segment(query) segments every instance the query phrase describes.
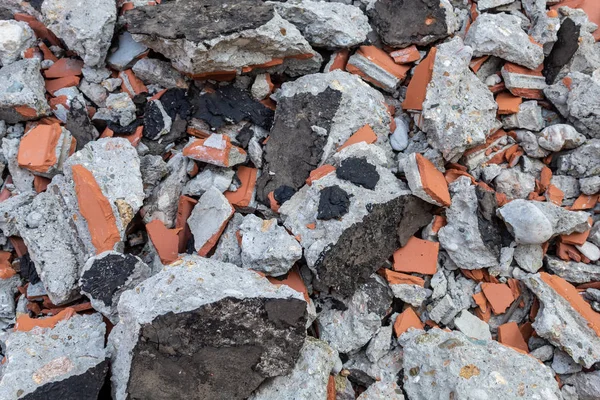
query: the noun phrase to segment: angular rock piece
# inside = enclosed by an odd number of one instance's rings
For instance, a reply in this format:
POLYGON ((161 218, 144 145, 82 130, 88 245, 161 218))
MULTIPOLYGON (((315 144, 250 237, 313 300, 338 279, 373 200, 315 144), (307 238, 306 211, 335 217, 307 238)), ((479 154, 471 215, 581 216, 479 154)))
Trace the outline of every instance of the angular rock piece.
POLYGON ((289 271, 295 262, 299 260, 302 256, 302 248, 298 242, 282 227, 277 225, 277 219, 263 220, 251 214, 244 218, 243 222, 238 229, 241 236, 241 253, 242 267, 248 269, 259 271, 271 276, 278 276, 283 275, 289 271))
POLYGON ((35 35, 33 31, 26 22, 11 20, 0 20, 0 64, 7 66, 21 58, 23 52, 34 44, 35 40, 35 35))
POLYGON ((32 331, 26 332, 17 331, 11 334, 6 341, 5 363, 3 367, 3 375, 0 384, 0 397, 4 399, 25 399, 36 400, 57 398, 70 399, 96 399, 104 382, 108 367, 104 345, 105 326, 99 313, 90 315, 75 315, 68 319, 58 322, 53 328, 36 328, 32 331))
POLYGON ((120 321, 110 334, 109 344, 112 360, 113 399, 124 400, 128 397, 150 399, 178 398, 245 399, 266 379, 291 373, 299 356, 305 338, 306 304, 301 294, 284 285, 275 286, 255 272, 243 270, 233 265, 194 256, 185 256, 181 261, 168 267, 131 290, 124 292, 118 306, 120 321))
POLYGON ((600 268, 596 265, 570 261, 563 261, 555 257, 547 256, 545 260, 548 270, 571 283, 583 283, 600 281, 600 268))
POLYGON ((136 40, 171 59, 175 69, 199 78, 210 77, 210 73, 231 73, 244 67, 268 64, 281 65, 286 57, 314 57, 314 52, 309 44, 296 27, 276 13, 272 4, 266 4, 259 0, 226 1, 202 0, 179 0, 175 2, 168 2, 158 7, 150 6, 138 7, 125 13, 128 29, 136 40))
POLYGON ((414 195, 432 204, 439 206, 450 206, 451 201, 447 183, 442 173, 436 168, 434 164, 419 153, 413 153, 407 159, 404 164, 404 172, 408 181, 409 186, 414 195))
POLYGON ((188 85, 183 76, 168 63, 168 62, 156 59, 146 57, 136 62, 132 68, 135 75, 136 76, 147 84, 155 84, 168 89, 173 88, 187 88, 188 85))
POLYGON ((465 44, 473 48, 473 52, 476 57, 487 55, 492 55, 526 67, 530 69, 536 69, 544 60, 544 54, 542 46, 532 41, 527 34, 521 27, 521 20, 516 16, 504 13, 497 14, 485 13, 477 18, 470 28, 465 38, 465 44))
POLYGON ((311 171, 317 168, 319 164, 327 162, 338 146, 342 145, 354 134, 366 125, 370 126, 375 134, 378 145, 387 146, 390 118, 381 93, 367 85, 356 76, 339 70, 325 74, 317 74, 304 76, 293 82, 284 83, 276 95, 278 104, 274 122, 269 139, 265 146, 263 173, 257 183, 257 199, 266 204, 268 194, 281 186, 286 185, 297 191, 303 186, 311 171), (294 137, 295 146, 289 146, 289 137, 294 137), (300 108, 303 112, 297 113, 300 108))
POLYGON ((470 48, 464 46, 461 39, 457 37, 447 42, 438 46, 433 69, 431 83, 427 88, 427 92, 423 107, 423 129, 427 134, 429 143, 441 152, 446 160, 454 160, 459 158, 465 150, 485 142, 486 137, 495 127, 497 104, 487 86, 470 70, 469 65, 472 56, 470 48))
POLYGON ((234 213, 234 209, 222 193, 217 189, 212 187, 203 194, 195 206, 191 215, 188 220, 188 224, 194 237, 195 249, 204 257, 216 244, 227 223, 234 213))
POLYGON ((566 377, 565 382, 566 384, 574 386, 578 400, 593 400, 600 397, 600 371, 595 371, 591 372, 582 372, 566 377))
POLYGON ((89 298, 93 307, 107 317, 114 324, 118 323, 117 306, 120 296, 124 291, 132 288, 150 276, 150 268, 139 258, 130 254, 122 254, 114 251, 110 251, 91 258, 86 263, 83 268, 79 282, 82 294, 89 298))
POLYGON ((45 116, 50 112, 50 108, 46 100, 44 79, 40 73, 40 61, 37 59, 24 59, 3 67, 0 70, 0 120, 3 120, 10 124, 39 118, 45 116))
POLYGON ((102 66, 111 43, 114 31, 117 16, 116 3, 111 0, 100 0, 94 3, 93 9, 82 7, 78 0, 44 0, 41 11, 45 25, 63 41, 69 49, 75 51, 89 67, 102 66))
POLYGON ((490 330, 489 325, 485 322, 469 312, 464 309, 454 320, 453 322, 456 328, 467 336, 480 340, 491 340, 492 338, 490 330))
POLYGON ((594 177, 600 174, 600 140, 597 139, 587 140, 587 143, 570 152, 558 155, 557 158, 558 174, 569 175, 578 178, 594 177))
POLYGON ((285 19, 295 25, 312 46, 332 49, 353 47, 362 43, 367 39, 367 35, 371 30, 368 19, 358 7, 337 3, 328 3, 304 0, 298 2, 284 3, 274 3, 276 11, 285 19))
POLYGON ((400 342, 404 349, 404 389, 411 400, 439 399, 455 397, 462 398, 475 397, 500 400, 509 397, 539 398, 558 400, 562 398, 552 370, 535 359, 491 340, 485 341, 470 339, 461 333, 443 331, 439 329, 433 329, 426 333, 419 331, 411 331, 401 337, 400 342))
POLYGON ((426 45, 446 37, 455 31, 458 27, 452 5, 447 1, 428 0, 408 1, 399 2, 395 0, 377 0, 369 2, 367 13, 384 43, 390 46, 402 48, 412 44, 421 45, 426 45))
POLYGON ((326 399, 328 391, 328 385, 330 374, 335 365, 339 360, 337 352, 322 341, 311 337, 307 337, 301 350, 299 358, 293 370, 289 375, 276 377, 264 383, 250 396, 248 400, 273 400, 299 398, 305 398, 326 399))
POLYGON ((388 54, 375 46, 361 46, 357 52, 348 59, 346 70, 360 76, 366 81, 388 92, 393 94, 396 90, 398 86, 405 78, 410 67, 396 64, 388 54))
POLYGON ((587 368, 600 360, 600 314, 593 311, 588 303, 578 294, 577 289, 560 277, 542 272, 534 275, 521 274, 515 277, 520 280, 536 295, 540 302, 540 308, 533 325, 537 334, 568 353, 577 362, 587 368))
POLYGON ((125 31, 119 35, 117 49, 109 55, 107 59, 107 64, 118 71, 122 71, 128 69, 136 58, 142 55, 147 49, 147 47, 133 40, 132 35, 127 31, 125 31))

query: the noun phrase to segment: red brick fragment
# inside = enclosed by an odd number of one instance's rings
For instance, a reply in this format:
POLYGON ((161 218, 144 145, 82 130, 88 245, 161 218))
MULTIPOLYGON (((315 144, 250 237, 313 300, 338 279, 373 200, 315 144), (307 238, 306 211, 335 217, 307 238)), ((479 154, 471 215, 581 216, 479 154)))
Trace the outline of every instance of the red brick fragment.
POLYGON ((524 339, 518 326, 516 322, 509 322, 498 327, 498 341, 501 343, 517 350, 524 353, 528 353, 529 351, 527 344, 524 339))
POLYGON ((258 169, 244 166, 240 166, 237 171, 237 177, 241 180, 241 185, 236 192, 226 191, 224 194, 232 206, 246 207, 250 204, 256 183, 257 174, 257 170, 258 169))
POLYGON ((486 298, 489 302, 491 306, 492 310, 496 315, 504 313, 509 306, 513 303, 514 299, 512 292, 509 286, 505 284, 499 283, 482 283, 482 290, 486 298))
POLYGON ((186 196, 181 196, 179 199, 175 227, 181 230, 178 233, 179 240, 178 249, 180 253, 184 253, 186 249, 186 245, 192 237, 191 231, 187 223, 188 218, 191 216, 194 207, 198 201, 190 197, 186 196))
POLYGON ((426 58, 415 68, 412 78, 407 88, 406 97, 402 105, 403 109, 416 110, 422 110, 422 104, 425 99, 427 87, 432 77, 434 63, 437 49, 433 47, 426 58))
POLYGON ((367 124, 354 133, 342 146, 337 149, 338 152, 345 148, 357 143, 364 142, 371 144, 377 141, 377 136, 371 127, 367 124))
POLYGON ((77 75, 81 75, 83 66, 83 61, 71 58, 62 58, 57 61, 49 68, 43 73, 46 78, 60 78, 72 76, 77 75))
POLYGON ((406 48, 394 51, 390 55, 394 60, 395 63, 400 64, 409 64, 419 60, 420 58, 420 54, 416 46, 413 45, 406 48))
POLYGON ((24 135, 20 143, 17 158, 18 163, 21 168, 25 168, 31 171, 43 173, 47 172, 52 167, 57 164, 56 148, 60 139, 62 130, 59 124, 54 124, 50 125, 39 125, 32 129, 24 135))
POLYGON ((514 114, 519 112, 519 107, 522 103, 522 98, 515 96, 508 92, 503 92, 496 97, 496 101, 498 105, 498 115, 505 115, 514 114))
POLYGON ((46 80, 45 87, 48 92, 53 95, 56 91, 67 87, 78 86, 81 79, 77 76, 71 75, 73 76, 69 76, 61 78, 49 80, 46 80))
POLYGON ((53 328, 61 321, 66 320, 70 318, 75 314, 75 310, 70 307, 64 309, 56 315, 51 317, 41 318, 31 318, 25 314, 18 317, 16 321, 15 330, 20 331, 27 332, 32 330, 35 328, 43 328, 41 329, 49 328, 53 328))
POLYGON ((165 264, 170 264, 178 259, 179 238, 178 234, 182 228, 168 229, 161 220, 154 220, 147 224, 146 225, 146 229, 148 233, 149 237, 157 251, 162 263, 165 264))
POLYGON ((421 181, 424 190, 432 199, 446 207, 450 206, 451 200, 448 188, 448 184, 444 176, 435 166, 432 162, 417 152, 416 156, 416 160, 421 181))
POLYGON ((409 273, 418 273, 426 275, 432 275, 436 273, 439 248, 439 243, 416 238, 413 236, 408 241, 405 246, 396 251, 393 256, 394 261, 393 268, 395 271, 409 273))
POLYGON ((423 330, 424 326, 420 319, 413 309, 409 307, 400 314, 396 319, 394 323, 394 332, 397 337, 401 336, 404 333, 410 328, 413 328, 423 330))

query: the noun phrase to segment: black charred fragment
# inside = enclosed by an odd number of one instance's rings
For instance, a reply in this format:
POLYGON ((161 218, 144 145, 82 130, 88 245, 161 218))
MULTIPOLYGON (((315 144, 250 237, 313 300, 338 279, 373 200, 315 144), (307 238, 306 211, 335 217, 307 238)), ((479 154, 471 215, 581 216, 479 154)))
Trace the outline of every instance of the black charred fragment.
POLYGON ((499 257, 502 245, 502 233, 500 227, 502 225, 500 220, 496 217, 496 210, 498 206, 495 195, 495 192, 487 190, 479 186, 476 186, 476 194, 478 201, 478 211, 477 215, 478 221, 478 226, 481 237, 484 244, 489 251, 497 257, 499 257))
POLYGON ((334 186, 327 187, 321 190, 318 210, 317 219, 328 220, 336 218, 340 218, 344 215, 348 213, 350 204, 350 198, 349 194, 338 186, 334 184, 334 186))
POLYGON ((196 95, 191 98, 191 103, 193 107, 193 116, 205 121, 214 129, 218 129, 227 124, 236 124, 244 120, 249 121, 267 130, 270 130, 273 120, 274 112, 259 102, 253 99, 247 91, 238 89, 232 85, 221 87, 212 93, 205 93, 200 95, 196 95))
POLYGON ((81 279, 81 287, 83 291, 90 294, 93 298, 101 301, 109 307, 112 306, 113 298, 114 294, 125 284, 130 275, 134 272, 136 264, 140 261, 134 256, 130 254, 120 255, 114 254, 110 254, 95 261, 90 269, 84 272, 81 279))
POLYGON ((82 374, 73 376, 59 381, 49 382, 39 387, 33 392, 19 398, 22 400, 97 400, 100 390, 103 386, 108 369, 108 363, 106 359, 82 374))
POLYGON ((278 204, 281 205, 290 199, 296 192, 296 190, 288 186, 284 185, 283 185, 274 190, 274 197, 278 204))
POLYGON ((236 136, 236 139, 240 145, 243 149, 247 150, 250 141, 254 135, 254 133, 250 125, 248 124, 247 124, 240 130, 236 136))
POLYGON ((161 136, 160 134, 163 129, 164 130, 166 125, 163 114, 163 110, 161 108, 162 104, 158 101, 151 101, 147 106, 145 111, 144 120, 144 125, 143 136, 151 140, 158 140, 161 136))
POLYGON ((108 121, 107 126, 110 129, 117 135, 130 135, 134 133, 138 127, 142 125, 143 121, 141 119, 137 119, 133 121, 133 122, 126 126, 121 126, 118 122, 108 121))
POLYGON ((544 68, 542 72, 546 79, 546 83, 550 85, 553 84, 560 71, 571 59, 579 47, 580 26, 575 24, 570 18, 566 18, 561 24, 557 34, 558 38, 552 49, 551 53, 544 59, 544 68))
POLYGON ((191 106, 185 89, 177 88, 170 88, 159 99, 162 104, 165 111, 173 121, 178 116, 185 121, 189 118, 191 111, 191 106))
POLYGON ((356 185, 372 190, 375 188, 380 178, 375 166, 371 164, 364 158, 350 157, 341 162, 340 167, 336 169, 336 176, 340 179, 349 181, 356 185))

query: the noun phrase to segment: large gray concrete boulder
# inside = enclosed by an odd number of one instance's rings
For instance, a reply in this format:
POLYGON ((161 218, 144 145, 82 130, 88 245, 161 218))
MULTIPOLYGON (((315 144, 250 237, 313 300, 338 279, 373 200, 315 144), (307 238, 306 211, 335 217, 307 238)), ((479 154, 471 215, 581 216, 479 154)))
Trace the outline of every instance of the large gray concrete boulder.
POLYGON ((275 59, 290 58, 298 56, 317 58, 316 54, 310 45, 295 26, 281 17, 275 10, 273 5, 257 0, 229 1, 201 0, 179 0, 172 2, 168 2, 157 7, 152 6, 138 7, 125 13, 128 29, 132 34, 134 39, 169 58, 176 69, 187 74, 198 75, 214 72, 233 71, 249 66, 265 64, 275 59))
POLYGON ((52 328, 41 328, 37 327, 30 331, 18 331, 11 333, 6 342, 5 360, 2 377, 0 381, 0 399, 25 399, 29 400, 60 399, 75 399, 90 400, 97 399, 108 369, 108 362, 104 345, 105 337, 105 325, 100 314, 75 315, 68 319, 59 322, 52 328))
POLYGON ((43 21, 50 30, 63 40, 69 49, 75 51, 83 60, 85 64, 92 67, 103 65, 105 59, 113 37, 117 15, 116 3, 112 0, 99 0, 94 2, 93 7, 86 7, 78 0, 44 0, 41 10, 43 17, 43 21))
POLYGON ((13 124, 17 122, 35 119, 46 115, 51 111, 45 96, 45 83, 40 71, 40 61, 36 59, 24 59, 0 68, 0 120, 5 120, 8 124, 13 124))
POLYGON ((282 3, 273 3, 277 12, 284 18, 296 26, 312 46, 332 49, 353 47, 362 43, 367 39, 367 35, 371 30, 368 19, 359 8, 355 6, 332 2, 331 3, 305 0, 282 3))
POLYGON ((496 126, 496 115, 497 105, 488 87, 470 70, 469 65, 472 55, 472 49, 464 44, 458 36, 451 40, 438 46, 433 68, 433 72, 431 81, 427 88, 426 97, 423 103, 423 129, 427 134, 428 142, 442 153, 446 160, 458 160, 464 151, 485 142, 486 138, 496 126))
POLYGON ((233 265, 190 255, 172 264, 134 288, 122 293, 118 307, 120 321, 111 332, 109 344, 112 360, 113 398, 117 400, 132 398, 156 399, 173 398, 246 399, 265 379, 292 373, 304 342, 306 318, 306 303, 300 293, 284 285, 276 286, 255 272, 243 270, 233 265))
POLYGON ((412 330, 402 335, 399 340, 404 349, 404 389, 411 400, 423 400, 449 398, 465 399, 474 398, 480 399, 533 398, 552 400, 562 399, 559 389, 552 370, 532 357, 518 352, 495 341, 490 340, 484 341, 471 339, 458 332, 446 332, 439 329, 432 329, 426 333, 418 330, 412 330))
POLYGON ((11 63, 20 59, 21 59, 22 54, 27 48, 32 47, 36 37, 33 31, 26 22, 11 20, 0 20, 0 64, 7 66, 11 63))

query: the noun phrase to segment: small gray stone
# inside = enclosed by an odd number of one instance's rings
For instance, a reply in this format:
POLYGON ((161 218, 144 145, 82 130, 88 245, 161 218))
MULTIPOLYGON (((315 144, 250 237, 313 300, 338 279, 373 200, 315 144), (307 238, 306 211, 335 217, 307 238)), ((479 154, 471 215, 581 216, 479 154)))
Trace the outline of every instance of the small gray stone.
POLYGON ((510 202, 497 210, 498 216, 503 219, 508 229, 518 243, 523 244, 541 244, 549 240, 553 234, 553 225, 543 212, 536 207, 533 202, 519 199, 510 202))
POLYGON ((542 362, 548 361, 553 359, 555 348, 551 345, 544 345, 531 351, 530 354, 531 356, 536 358, 542 362))
POLYGON ((391 345, 393 329, 393 325, 389 325, 387 326, 382 326, 369 343, 365 351, 365 354, 369 360, 373 363, 375 363, 388 353, 391 349, 391 345))
POLYGON ((494 181, 497 191, 506 195, 509 200, 520 199, 526 199, 530 193, 534 191, 535 187, 535 177, 528 173, 521 172, 519 167, 514 168, 509 168, 502 170, 500 174, 496 177, 494 181))
POLYGON ((6 66, 22 58, 22 53, 28 48, 33 46, 36 37, 33 31, 26 22, 11 20, 0 20, 0 64, 6 66))
POLYGON ((405 150, 408 146, 409 142, 408 131, 409 133, 409 127, 406 121, 402 118, 395 118, 396 128, 390 137, 390 143, 394 151, 401 151, 405 150))
POLYGON ((528 272, 532 273, 536 272, 543 267, 544 252, 542 246, 537 244, 520 244, 515 248, 514 255, 514 259, 519 266, 519 267, 528 272))
POLYGON ((99 109, 93 118, 94 120, 99 119, 109 120, 113 122, 118 123, 122 126, 126 126, 133 122, 136 118, 136 107, 133 101, 126 92, 115 94, 110 94, 106 99, 106 108, 99 109))
POLYGON ((33 185, 34 175, 28 170, 19 166, 17 158, 20 141, 19 139, 11 139, 7 137, 2 139, 2 153, 5 159, 17 193, 27 193, 33 191, 33 185))
POLYGON ((169 169, 166 163, 161 156, 148 154, 140 157, 140 170, 142 177, 145 197, 148 197, 159 183, 168 173, 169 169))
POLYGON ((415 307, 419 307, 431 296, 432 292, 430 289, 425 288, 418 285, 408 284, 390 284, 394 297, 399 299, 406 303, 408 303, 415 307))
POLYGON ((554 373, 562 375, 567 374, 571 374, 579 372, 582 370, 582 366, 578 364, 565 352, 559 349, 554 349, 554 355, 551 367, 556 372, 554 373))
POLYGON ((462 310, 455 318, 453 322, 456 328, 467 336, 477 339, 482 340, 491 340, 492 338, 489 326, 486 322, 482 320, 466 310, 462 310))
POLYGON ((470 28, 465 38, 465 44, 472 47, 475 56, 492 55, 524 66, 530 69, 535 69, 544 61, 544 55, 542 47, 532 42, 525 31, 521 27, 521 20, 516 16, 503 13, 498 14, 484 13, 477 18, 470 28))
POLYGON ((256 76, 253 85, 252 83, 251 93, 254 99, 260 101, 266 98, 270 94, 272 90, 268 80, 269 79, 267 74, 260 74, 256 76))
POLYGON ((580 189, 580 185, 577 179, 573 177, 564 175, 553 175, 551 179, 551 184, 555 186, 559 189, 564 193, 566 199, 572 199, 576 198, 581 194, 580 189))
POLYGON ((579 400, 595 400, 600 398, 600 371, 594 371, 592 372, 580 372, 568 377, 564 381, 566 384, 573 385, 577 394, 579 400))
POLYGON ((563 149, 567 150, 576 148, 585 143, 586 137, 578 132, 573 126, 566 124, 555 124, 557 125, 552 125, 544 129, 541 133, 538 140, 540 146, 547 150, 555 152, 560 151, 563 149))
POLYGON ((600 176, 591 176, 593 177, 579 179, 579 184, 581 192, 586 195, 592 195, 597 194, 600 190, 600 176))
MULTIPOLYGON (((20 276, 16 275, 9 278, 0 280, 0 329, 4 330, 15 323, 16 313, 16 309, 15 296, 18 292, 17 287, 21 285, 21 281, 20 276)), ((27 296, 30 297, 29 290, 27 296)), ((32 286, 31 283, 28 288, 32 286)))
POLYGON ((503 127, 506 129, 512 129, 517 128, 537 132, 541 131, 544 127, 544 120, 542 114, 542 108, 538 105, 537 101, 526 101, 519 105, 519 111, 502 119, 503 127))
POLYGON ((170 63, 160 60, 146 57, 141 59, 135 63, 132 69, 136 76, 137 77, 146 83, 158 85, 167 89, 174 88, 187 88, 188 84, 182 74, 172 67, 170 63))
POLYGON ((214 187, 223 193, 228 190, 232 182, 235 172, 233 169, 221 168, 209 165, 206 165, 205 169, 187 183, 183 189, 183 194, 195 196, 200 196, 208 190, 209 188, 214 187))
POLYGON ((239 213, 235 213, 227 225, 220 238, 214 253, 211 258, 223 262, 234 264, 240 267, 242 266, 241 251, 241 247, 237 235, 241 225, 244 220, 244 216, 239 213))

